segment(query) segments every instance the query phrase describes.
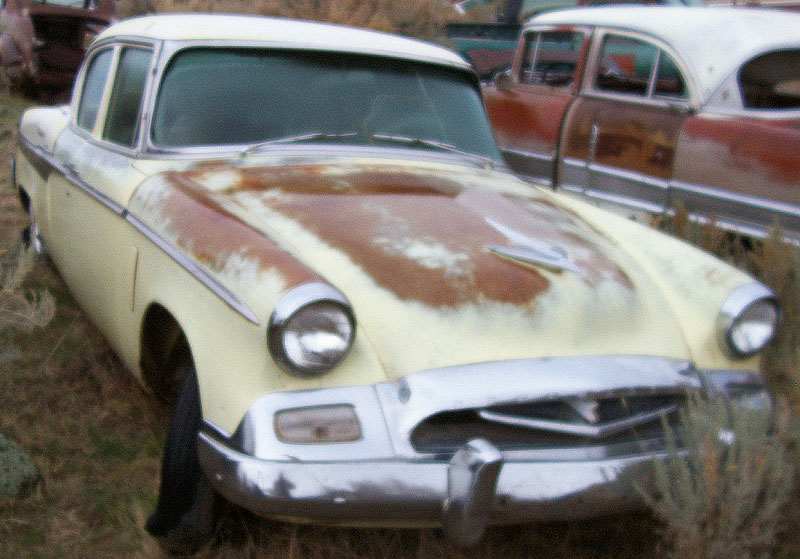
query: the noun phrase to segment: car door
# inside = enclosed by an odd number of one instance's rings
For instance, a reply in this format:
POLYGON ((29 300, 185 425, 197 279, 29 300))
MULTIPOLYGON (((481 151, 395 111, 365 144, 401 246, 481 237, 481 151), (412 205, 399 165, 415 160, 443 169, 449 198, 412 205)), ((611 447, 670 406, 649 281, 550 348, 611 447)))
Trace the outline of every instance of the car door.
POLYGON ((592 57, 592 68, 588 72, 582 95, 574 104, 566 124, 565 143, 562 178, 565 187, 580 191, 589 196, 648 211, 662 211, 669 203, 669 182, 672 174, 676 146, 681 128, 691 111, 691 99, 689 85, 676 57, 665 46, 647 38, 621 32, 599 33, 592 57))
POLYGON ((64 173, 51 173, 47 187, 48 228, 45 244, 67 284, 96 324, 112 342, 124 316, 130 313, 138 254, 132 241, 130 227, 124 219, 124 208, 134 188, 143 177, 133 166, 143 97, 153 51, 151 47, 138 45, 115 45, 96 50, 90 57, 80 80, 76 101, 73 105, 74 120, 59 136, 53 154, 61 162, 64 173))
POLYGON ((521 55, 511 73, 497 79, 495 86, 487 89, 485 98, 488 112, 499 144, 508 163, 517 173, 551 183, 555 175, 562 118, 576 94, 588 35, 588 30, 580 28, 538 28, 527 30, 522 37, 521 55))

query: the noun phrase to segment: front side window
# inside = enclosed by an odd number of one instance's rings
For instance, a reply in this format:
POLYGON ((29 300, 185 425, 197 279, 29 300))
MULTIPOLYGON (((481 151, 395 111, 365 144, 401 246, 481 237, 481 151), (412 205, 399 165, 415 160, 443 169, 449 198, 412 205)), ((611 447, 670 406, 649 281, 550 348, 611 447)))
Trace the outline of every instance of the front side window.
POLYGON ((134 47, 124 47, 121 52, 107 115, 103 137, 113 142, 127 146, 132 146, 135 141, 137 126, 139 119, 145 84, 152 54, 149 49, 134 47))
POLYGON ((270 141, 278 143, 332 143, 356 145, 432 148, 436 142, 459 150, 500 159, 485 113, 479 91, 469 74, 458 70, 404 60, 340 53, 221 48, 197 48, 179 52, 168 66, 159 89, 150 136, 154 145, 167 148, 222 145, 244 145, 270 141))
POLYGON ((594 84, 596 90, 605 92, 645 98, 663 98, 684 99, 688 97, 685 81, 676 62, 669 54, 655 45, 639 39, 616 35, 607 35, 603 42, 598 69, 594 84))
POLYGON ((77 123, 79 127, 89 131, 93 130, 99 111, 113 55, 113 49, 106 49, 93 57, 85 74, 77 116, 77 123))
POLYGON ((571 87, 575 81, 577 64, 582 49, 584 36, 582 32, 564 31, 545 31, 531 33, 527 35, 520 81, 527 84, 560 87, 571 87))

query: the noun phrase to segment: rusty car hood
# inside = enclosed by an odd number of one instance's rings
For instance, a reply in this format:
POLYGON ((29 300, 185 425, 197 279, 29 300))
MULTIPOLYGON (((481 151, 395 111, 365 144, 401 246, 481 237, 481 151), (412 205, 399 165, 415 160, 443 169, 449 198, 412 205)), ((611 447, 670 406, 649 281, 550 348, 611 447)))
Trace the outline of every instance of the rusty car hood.
POLYGON ((389 379, 423 369, 480 361, 581 354, 624 354, 632 352, 688 359, 686 341, 653 281, 610 239, 596 231, 573 212, 560 206, 556 197, 504 173, 457 166, 364 159, 325 164, 305 162, 252 166, 206 165, 185 171, 162 173, 146 181, 133 196, 129 210, 194 257, 267 319, 274 301, 269 292, 322 278, 342 290, 352 302, 362 332, 366 335, 389 379))

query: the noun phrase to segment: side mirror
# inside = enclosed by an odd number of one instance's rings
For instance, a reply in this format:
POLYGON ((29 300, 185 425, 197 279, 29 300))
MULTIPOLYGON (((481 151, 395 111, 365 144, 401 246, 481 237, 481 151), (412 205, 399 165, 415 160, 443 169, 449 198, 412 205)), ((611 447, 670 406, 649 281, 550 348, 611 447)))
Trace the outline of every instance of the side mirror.
POLYGON ((497 73, 494 78, 494 83, 498 90, 505 91, 510 90, 513 83, 512 75, 510 70, 508 70, 497 73))

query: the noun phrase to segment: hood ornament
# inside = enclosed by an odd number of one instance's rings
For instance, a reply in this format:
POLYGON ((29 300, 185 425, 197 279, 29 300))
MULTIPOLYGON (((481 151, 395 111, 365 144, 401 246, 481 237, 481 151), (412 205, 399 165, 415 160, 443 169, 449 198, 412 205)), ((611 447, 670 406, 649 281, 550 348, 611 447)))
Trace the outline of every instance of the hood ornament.
POLYGON ((559 272, 565 270, 581 274, 582 270, 570 260, 568 254, 562 247, 549 244, 529 237, 486 216, 485 222, 516 245, 510 246, 491 244, 486 246, 490 251, 502 257, 508 258, 526 264, 541 266, 550 270, 559 272))

